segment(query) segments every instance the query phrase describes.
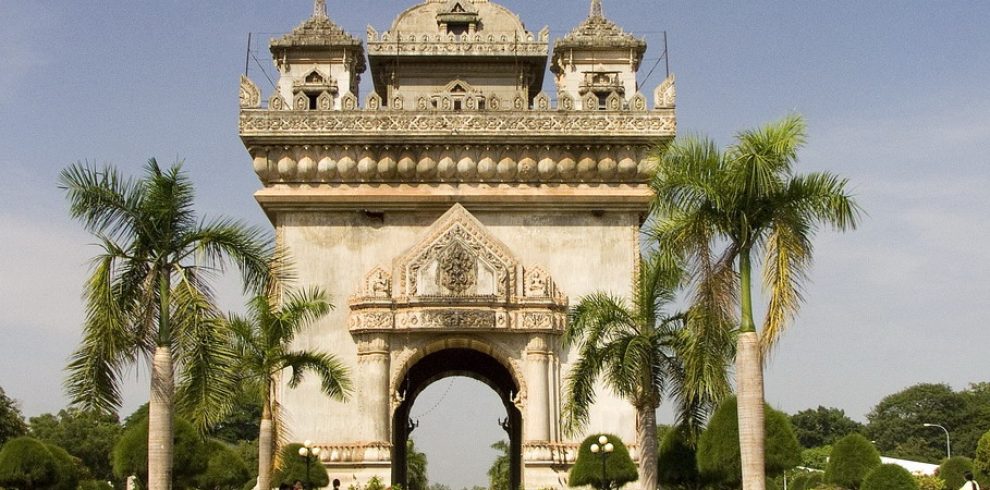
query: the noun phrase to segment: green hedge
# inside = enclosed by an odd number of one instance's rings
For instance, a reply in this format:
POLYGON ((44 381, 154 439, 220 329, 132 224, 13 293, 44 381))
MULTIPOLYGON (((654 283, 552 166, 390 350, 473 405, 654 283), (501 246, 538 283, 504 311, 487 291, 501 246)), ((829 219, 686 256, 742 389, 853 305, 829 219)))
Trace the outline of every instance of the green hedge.
MULTIPOLYGON (((291 485, 297 480, 305 483, 307 478, 306 459, 298 454, 303 445, 298 443, 293 443, 285 446, 280 450, 281 467, 274 472, 272 482, 276 486, 283 484, 291 485)), ((306 488, 321 488, 329 485, 329 476, 324 465, 317 458, 311 457, 309 461, 309 484, 306 488)))
POLYGON ((20 437, 6 441, 0 453, 0 486, 14 489, 31 490, 49 487, 59 482, 61 465, 56 462, 55 458, 43 443, 30 437, 20 437))
POLYGON ((871 471, 862 482, 861 490, 919 490, 919 484, 909 471, 899 465, 891 464, 882 464, 871 471))
MULTIPOLYGON (((741 461, 738 430, 737 401, 735 397, 725 399, 712 416, 707 427, 698 440, 697 460, 699 470, 705 481, 718 482, 733 488, 741 483, 741 461)), ((765 464, 766 474, 770 477, 782 475, 785 471, 796 467, 800 462, 801 448, 794 432, 787 414, 773 409, 765 404, 765 464)))
MULTIPOLYGON (((572 487, 590 485, 598 489, 602 482, 602 458, 601 453, 596 454, 591 451, 592 444, 598 444, 598 439, 603 434, 596 434, 585 439, 581 444, 576 462, 570 471, 568 485, 572 487)), ((615 450, 605 459, 605 481, 611 483, 611 488, 617 488, 638 479, 638 470, 629 455, 628 450, 620 438, 612 434, 604 434, 613 445, 615 450)))
POLYGON ((658 450, 658 480, 661 485, 682 488, 689 488, 701 485, 701 476, 697 468, 696 451, 691 443, 689 430, 682 425, 666 432, 658 450))
POLYGON ((966 481, 964 476, 966 472, 974 472, 974 467, 973 462, 970 458, 962 456, 955 456, 945 460, 939 467, 938 474, 946 483, 947 489, 956 489, 961 488, 966 481))
POLYGON ((872 443, 860 434, 850 434, 837 441, 833 447, 825 475, 825 481, 837 485, 854 490, 858 489, 869 472, 881 465, 880 455, 872 443))

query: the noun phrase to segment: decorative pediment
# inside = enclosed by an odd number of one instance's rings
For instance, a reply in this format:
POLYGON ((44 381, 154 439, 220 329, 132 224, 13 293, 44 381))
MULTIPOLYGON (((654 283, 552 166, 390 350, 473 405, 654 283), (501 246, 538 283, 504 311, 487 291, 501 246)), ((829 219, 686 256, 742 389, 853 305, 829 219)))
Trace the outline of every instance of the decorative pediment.
POLYGON ((511 255, 506 246, 487 232, 482 224, 462 206, 457 204, 434 223, 426 237, 395 262, 394 268, 398 277, 398 294, 404 296, 496 296, 506 298, 511 292, 509 285, 514 279, 516 261, 511 255))
POLYGON ((623 106, 623 98, 618 93, 613 91, 606 99, 606 109, 610 111, 618 111, 622 110, 623 106))
POLYGON ((674 75, 671 75, 666 78, 662 84, 658 86, 654 92, 654 102, 655 108, 674 108, 676 105, 676 88, 674 75))
POLYGON ((350 301, 349 328, 353 334, 396 331, 509 331, 561 333, 565 325, 567 301, 546 270, 541 267, 523 268, 503 243, 488 232, 483 225, 461 205, 456 204, 433 224, 419 242, 392 262, 391 272, 384 267, 375 267, 364 278, 350 301))

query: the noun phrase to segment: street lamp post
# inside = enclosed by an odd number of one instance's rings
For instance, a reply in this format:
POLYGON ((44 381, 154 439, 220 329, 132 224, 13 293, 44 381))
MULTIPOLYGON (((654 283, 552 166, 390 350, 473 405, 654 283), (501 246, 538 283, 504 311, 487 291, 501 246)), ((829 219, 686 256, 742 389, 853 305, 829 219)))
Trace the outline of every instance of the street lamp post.
POLYGON ((924 423, 923 426, 926 427, 937 427, 943 430, 945 434, 946 440, 946 446, 947 458, 951 458, 951 446, 949 433, 947 429, 943 426, 938 424, 924 423))
POLYGON ((312 489, 312 486, 310 478, 310 472, 311 458, 317 458, 322 450, 318 447, 314 447, 312 441, 306 440, 298 452, 301 457, 305 458, 306 465, 305 470, 305 479, 306 477, 305 488, 308 490, 312 489))
POLYGON ((605 435, 601 435, 598 440, 598 443, 593 443, 590 447, 591 452, 595 454, 600 454, 602 463, 601 490, 607 490, 611 486, 607 480, 606 468, 607 470, 606 462, 608 455, 614 451, 614 445, 608 441, 608 439, 605 435))

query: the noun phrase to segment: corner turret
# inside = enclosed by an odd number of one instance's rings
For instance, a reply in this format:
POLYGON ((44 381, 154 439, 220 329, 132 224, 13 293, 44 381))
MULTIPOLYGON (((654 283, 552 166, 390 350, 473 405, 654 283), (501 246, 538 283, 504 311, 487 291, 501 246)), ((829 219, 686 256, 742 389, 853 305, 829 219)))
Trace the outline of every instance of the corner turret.
POLYGON ((575 100, 590 102, 589 94, 593 94, 597 100, 599 108, 606 108, 608 97, 614 93, 625 100, 631 99, 638 91, 636 75, 648 45, 644 40, 625 32, 615 23, 604 16, 602 0, 591 0, 588 18, 567 35, 554 43, 551 70, 556 78, 558 98, 568 95, 575 100))
POLYGON ((281 97, 280 102, 297 110, 340 109, 342 99, 349 94, 359 97, 360 76, 366 69, 364 49, 361 41, 347 33, 340 27, 330 20, 326 8, 326 0, 315 0, 313 15, 290 33, 270 42, 270 50, 280 75, 276 97, 281 97))

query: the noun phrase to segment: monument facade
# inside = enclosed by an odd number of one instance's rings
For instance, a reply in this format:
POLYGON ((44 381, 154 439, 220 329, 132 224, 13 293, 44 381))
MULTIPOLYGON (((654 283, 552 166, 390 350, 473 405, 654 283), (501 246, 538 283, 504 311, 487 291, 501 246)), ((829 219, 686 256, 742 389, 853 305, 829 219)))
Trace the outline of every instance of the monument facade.
POLYGON ((646 44, 605 17, 600 0, 593 0, 587 20, 551 45, 548 27, 532 33, 514 13, 489 0, 425 0, 400 13, 384 32, 369 27, 363 43, 332 22, 322 0, 317 0, 311 19, 269 45, 280 76, 276 90, 266 97, 246 76, 241 83, 240 134, 263 186, 255 196, 275 227, 277 242, 293 256, 301 284, 321 286, 333 296, 337 309, 297 339, 300 346, 333 352, 352 369, 356 390, 350 401, 338 404, 321 395, 316 379, 276 394, 290 439, 311 440, 323 448, 320 458, 345 489, 377 476, 387 483, 405 483, 405 453, 410 407, 428 384, 448 376, 470 376, 491 386, 504 403, 511 450, 513 488, 562 488, 583 435, 605 431, 620 435, 636 457, 634 411, 629 404, 602 389, 583 434, 566 435, 559 424, 564 382, 576 355, 560 343, 569 308, 583 295, 602 289, 629 295, 639 252, 639 230, 649 206, 650 149, 671 141, 676 130, 674 83, 671 77, 646 96, 636 82, 646 44), (370 68, 374 89, 362 99, 359 78, 370 68), (553 76, 554 96, 543 91, 545 76, 553 76))

